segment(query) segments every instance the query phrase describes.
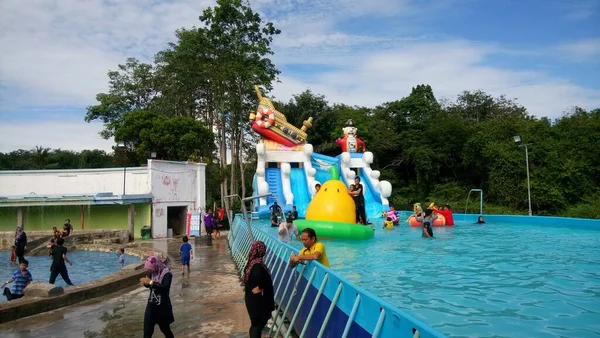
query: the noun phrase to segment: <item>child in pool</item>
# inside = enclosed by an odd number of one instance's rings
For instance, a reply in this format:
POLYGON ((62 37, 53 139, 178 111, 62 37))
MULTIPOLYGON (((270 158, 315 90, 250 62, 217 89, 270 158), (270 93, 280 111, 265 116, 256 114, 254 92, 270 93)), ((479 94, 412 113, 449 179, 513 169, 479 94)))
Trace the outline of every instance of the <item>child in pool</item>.
POLYGON ((437 219, 437 215, 433 215, 433 211, 430 209, 426 209, 424 213, 424 216, 420 216, 416 218, 417 221, 421 221, 423 225, 422 236, 424 237, 431 238, 435 237, 433 235, 432 226, 433 222, 437 219))
POLYGON ((393 221, 391 217, 387 217, 385 221, 384 222, 384 227, 382 228, 387 229, 393 229, 393 221))
POLYGON ((10 264, 11 266, 16 264, 16 247, 17 246, 13 245, 11 247, 10 264))
POLYGON ((125 258, 124 256, 125 250, 126 249, 122 248, 117 251, 118 260, 122 268, 125 264, 125 258))

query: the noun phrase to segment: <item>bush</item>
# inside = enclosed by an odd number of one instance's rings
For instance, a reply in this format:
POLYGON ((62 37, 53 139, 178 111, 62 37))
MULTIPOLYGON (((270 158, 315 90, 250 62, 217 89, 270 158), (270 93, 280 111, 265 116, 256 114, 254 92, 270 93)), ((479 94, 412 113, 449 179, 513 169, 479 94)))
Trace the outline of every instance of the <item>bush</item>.
POLYGON ((595 195, 585 200, 585 202, 569 207, 562 214, 566 217, 584 218, 593 219, 600 219, 600 193, 596 193, 595 195))

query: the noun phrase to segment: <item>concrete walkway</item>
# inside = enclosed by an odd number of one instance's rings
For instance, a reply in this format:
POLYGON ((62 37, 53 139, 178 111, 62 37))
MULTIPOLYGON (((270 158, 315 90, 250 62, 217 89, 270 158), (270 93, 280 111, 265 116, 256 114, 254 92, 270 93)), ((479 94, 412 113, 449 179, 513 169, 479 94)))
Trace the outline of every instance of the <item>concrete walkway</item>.
MULTIPOLYGON (((158 249, 167 250, 172 260, 170 265, 174 278, 171 288, 171 300, 173 305, 175 320, 172 329, 176 337, 247 337, 250 323, 244 302, 243 288, 238 277, 227 246, 226 233, 210 247, 200 242, 194 244, 195 256, 191 263, 191 275, 181 276, 178 254, 180 239, 144 241, 143 245, 151 245, 158 249)), ((33 338, 46 337, 143 337, 143 317, 148 295, 148 289, 138 286, 99 298, 84 302, 74 306, 25 318, 0 325, 0 336, 5 337, 33 338)), ((154 337, 162 337, 160 330, 156 327, 154 337)))

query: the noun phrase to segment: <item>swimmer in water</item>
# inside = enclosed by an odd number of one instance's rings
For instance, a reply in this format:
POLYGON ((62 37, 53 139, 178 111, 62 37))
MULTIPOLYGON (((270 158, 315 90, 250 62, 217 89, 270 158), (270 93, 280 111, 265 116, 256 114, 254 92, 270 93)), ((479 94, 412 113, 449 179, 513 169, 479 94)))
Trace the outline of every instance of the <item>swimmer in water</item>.
POLYGON ((483 216, 479 216, 477 222, 474 224, 485 224, 486 222, 484 220, 483 216))
POLYGON ((421 221, 423 225, 422 234, 423 237, 432 238, 434 237, 433 234, 432 228, 433 222, 437 219, 437 215, 433 215, 433 211, 430 209, 426 209, 424 213, 424 216, 420 216, 416 218, 417 221, 421 221))

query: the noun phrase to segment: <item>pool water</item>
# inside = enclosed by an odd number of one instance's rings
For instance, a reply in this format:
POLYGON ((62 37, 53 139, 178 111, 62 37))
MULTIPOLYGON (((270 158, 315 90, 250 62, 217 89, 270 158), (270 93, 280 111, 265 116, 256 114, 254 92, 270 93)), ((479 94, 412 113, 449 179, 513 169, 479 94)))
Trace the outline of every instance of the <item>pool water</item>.
MULTIPOLYGON (((117 256, 115 252, 106 252, 77 250, 66 254, 73 264, 72 266, 67 265, 69 276, 72 282, 76 285, 111 274, 117 271, 121 268, 117 256)), ((29 263, 28 268, 32 275, 34 281, 43 281, 48 282, 50 275, 49 269, 52 261, 48 256, 25 256, 29 263)), ((10 251, 1 251, 0 255, 3 259, 0 265, 0 280, 2 284, 7 280, 11 278, 14 271, 18 269, 18 266, 10 266, 10 251)), ((140 258, 132 255, 125 255, 125 265, 140 262, 140 258)), ((67 285, 59 275, 56 280, 55 285, 66 287, 67 285)), ((0 301, 6 301, 6 298, 0 294, 0 301)), ((12 288, 12 283, 7 286, 12 288)))
MULTIPOLYGON (((600 337, 600 229, 586 229, 553 226, 491 223, 481 225, 460 223, 453 227, 434 227, 434 239, 421 238, 421 228, 412 228, 404 224, 392 230, 381 230, 382 220, 374 220, 377 225, 374 239, 361 241, 324 240, 332 269, 355 284, 422 320, 449 337, 600 337)), ((267 220, 252 223, 277 237, 277 228, 270 228, 267 220)), ((293 241, 292 246, 302 247, 301 242, 293 241)))

